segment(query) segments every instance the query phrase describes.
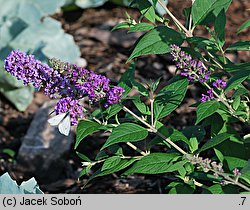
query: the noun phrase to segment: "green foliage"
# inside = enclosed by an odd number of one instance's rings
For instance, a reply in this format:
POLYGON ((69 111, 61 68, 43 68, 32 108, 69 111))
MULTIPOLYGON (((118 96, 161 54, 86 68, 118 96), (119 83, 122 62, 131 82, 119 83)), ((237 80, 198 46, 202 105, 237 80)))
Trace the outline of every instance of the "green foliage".
POLYGON ((226 11, 230 4, 231 4, 231 0, 206 0, 208 1, 200 0, 196 0, 193 5, 192 8, 192 14, 193 22, 195 26, 197 25, 205 22, 206 18, 215 19, 217 16, 221 11, 223 9, 226 11))
POLYGON ((250 26, 250 19, 249 19, 243 23, 239 28, 237 32, 238 33, 242 32, 242 31, 250 26))
POLYGON ((12 179, 8 173, 6 173, 1 176, 0 177, 0 194, 43 194, 43 193, 39 188, 35 179, 33 178, 32 178, 27 181, 21 183, 21 185, 19 185, 12 179))
POLYGON ((105 143, 102 148, 103 149, 111 145, 122 142, 134 142, 142 140, 146 138, 148 134, 148 132, 146 129, 139 125, 132 123, 123 123, 114 128, 110 136, 105 143))
MULTIPOLYGON (((162 7, 163 13, 159 12, 159 4, 157 0, 148 1, 134 0, 131 5, 139 10, 141 16, 136 20, 126 12, 127 20, 115 26, 112 30, 127 29, 128 33, 145 32, 136 42, 127 61, 133 60, 126 71, 121 77, 118 83, 125 91, 122 100, 118 103, 104 110, 100 108, 87 120, 81 121, 77 128, 76 150, 83 139, 97 131, 102 131, 109 135, 93 160, 78 152, 78 156, 83 160, 83 169, 80 176, 85 176, 89 178, 86 184, 95 178, 115 173, 122 176, 129 176, 135 173, 149 175, 156 174, 168 178, 170 182, 166 188, 169 194, 180 193, 202 193, 206 194, 241 193, 250 190, 250 167, 249 163, 250 153, 250 146, 249 135, 242 128, 250 123, 249 94, 249 76, 250 62, 234 63, 227 58, 226 52, 233 51, 249 51, 249 41, 237 41, 226 49, 224 45, 226 38, 226 12, 232 0, 195 0, 191 8, 185 8, 183 12, 185 19, 185 26, 173 17, 169 11, 162 7), (165 84, 160 83, 160 77, 156 82, 146 81, 139 83, 135 78, 136 62, 141 56, 169 54, 172 44, 180 46, 182 51, 192 56, 193 60, 203 62, 202 68, 212 73, 206 82, 196 79, 190 82, 184 77, 180 75, 175 75, 165 84), (168 115, 171 114, 171 119, 176 114, 175 110, 186 102, 185 98, 186 94, 192 95, 194 82, 201 83, 193 89, 204 88, 203 92, 213 88, 213 96, 205 102, 197 102, 191 106, 197 111, 190 111, 192 118, 193 124, 178 125, 178 131, 172 124, 168 124, 168 115), (193 36, 197 25, 206 29, 210 36, 206 37, 193 36), (227 82, 226 87, 217 87, 212 83, 221 78, 227 82), (172 20, 167 20, 161 15, 167 12, 172 20), (173 21, 177 29, 172 28, 168 21, 173 21)), ((178 58, 174 61, 180 62, 177 66, 176 74, 181 70, 185 71, 180 66, 182 59, 178 58)), ((238 34, 250 25, 248 20, 239 29, 238 34)), ((192 71, 195 77, 201 72, 192 71)))
POLYGON ((94 133, 95 132, 97 132, 101 127, 101 125, 95 122, 88 120, 82 120, 80 123, 79 121, 76 132, 77 133, 76 138, 75 148, 77 148, 77 147, 82 140, 87 136, 94 133))
POLYGON ((184 97, 186 93, 188 83, 187 79, 180 78, 182 79, 175 81, 174 81, 162 89, 157 95, 155 99, 154 107, 155 117, 156 120, 160 119, 168 115, 178 107, 184 98, 184 97))
POLYGON ((229 46, 226 50, 229 51, 249 51, 250 49, 250 41, 239 41, 229 46))
POLYGON ((129 175, 134 173, 151 174, 158 174, 163 173, 172 172, 177 170, 187 162, 188 161, 180 161, 176 162, 179 156, 177 154, 173 153, 153 153, 144 157, 138 161, 128 170, 123 174, 125 175, 129 175))
POLYGON ((226 16, 224 8, 223 10, 222 8, 221 12, 220 12, 215 20, 215 30, 216 36, 221 47, 222 45, 223 47, 225 40, 225 32, 226 20, 226 16))
POLYGON ((211 115, 216 112, 219 108, 220 106, 219 102, 218 102, 214 100, 210 101, 204 103, 201 103, 197 108, 197 115, 196 124, 197 124, 207 117, 211 115))
POLYGON ((145 34, 141 37, 140 38, 133 51, 128 59, 129 60, 142 55, 155 54, 164 54, 170 52, 170 44, 174 44, 181 45, 183 41, 183 36, 182 38, 181 34, 170 28, 166 26, 158 26, 153 29, 145 34))
POLYGON ((246 80, 249 76, 249 72, 247 71, 239 71, 241 72, 237 73, 228 80, 227 86, 225 90, 228 91, 234 89, 236 89, 240 87, 242 82, 246 80))
POLYGON ((209 140, 199 149, 199 152, 201 152, 211 148, 213 148, 217 145, 228 139, 232 134, 226 133, 222 133, 209 140))
POLYGON ((130 28, 131 29, 127 32, 135 32, 142 31, 146 31, 150 30, 154 28, 154 26, 148 23, 141 22, 143 23, 139 23, 130 28))

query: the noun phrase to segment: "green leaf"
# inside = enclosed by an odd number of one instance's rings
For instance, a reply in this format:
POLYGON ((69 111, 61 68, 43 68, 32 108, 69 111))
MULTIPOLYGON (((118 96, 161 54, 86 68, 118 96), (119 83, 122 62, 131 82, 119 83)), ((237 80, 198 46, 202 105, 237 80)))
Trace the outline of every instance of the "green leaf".
POLYGON ((87 167, 83 168, 78 177, 79 178, 80 178, 85 175, 88 174, 88 173, 92 167, 94 165, 88 165, 87 167))
POLYGON ((164 54, 170 52, 170 45, 172 44, 181 45, 183 41, 181 34, 170 28, 166 26, 159 26, 157 27, 156 27, 152 30, 141 36, 132 53, 128 59, 128 61, 134 58, 142 55, 155 54, 164 54))
POLYGON ((140 98, 136 99, 138 100, 133 100, 133 102, 138 110, 143 114, 146 115, 150 115, 150 113, 151 113, 149 108, 145 103, 140 100, 140 98))
POLYGON ((140 160, 136 162, 133 166, 124 173, 124 175, 129 175, 134 173, 151 174, 158 174, 163 173, 172 172, 177 170, 187 162, 186 160, 173 163, 173 160, 175 160, 179 157, 178 154, 172 153, 152 153, 146 156, 145 156, 140 160))
POLYGON ((106 170, 102 171, 101 168, 96 171, 88 180, 85 184, 84 186, 86 186, 89 182, 95 178, 102 176, 103 176, 114 173, 126 168, 130 165, 134 163, 137 159, 135 158, 133 158, 129 160, 123 159, 121 159, 121 160, 116 166, 106 170))
POLYGON ((138 92, 142 94, 142 95, 147 97, 149 94, 147 88, 144 87, 141 83, 137 82, 134 80, 131 81, 134 88, 135 87, 138 91, 138 92))
POLYGON ((206 49, 208 48, 212 49, 216 49, 218 48, 216 44, 216 41, 214 40, 209 39, 202 37, 188 37, 186 40, 190 43, 198 48, 201 48, 206 49))
POLYGON ((154 102, 154 107, 155 119, 157 120, 162 118, 166 116, 176 109, 182 101, 184 99, 187 89, 188 84, 188 80, 185 78, 181 78, 181 79, 174 82, 168 85, 161 90, 157 95, 154 102))
POLYGON ((211 174, 206 173, 202 172, 199 172, 197 171, 192 173, 191 172, 190 177, 193 178, 197 180, 212 181, 219 182, 223 180, 223 178, 221 177, 217 177, 211 174))
POLYGON ((224 8, 223 8, 217 17, 215 21, 215 31, 218 41, 221 47, 222 46, 223 46, 225 42, 225 34, 226 18, 226 14, 224 8))
POLYGON ((242 71, 248 71, 250 75, 250 62, 243 62, 245 63, 234 64, 236 63, 232 64, 226 64, 224 67, 225 71, 229 72, 230 73, 236 73, 242 71))
MULTIPOLYGON (((206 135, 206 131, 204 130, 203 126, 189 126, 185 128, 184 128, 182 132, 186 137, 186 138, 191 139, 189 138, 196 137, 198 141, 198 142, 202 141, 205 135, 206 135)), ((190 145, 190 143, 187 144, 190 145)))
POLYGON ((239 41, 229 46, 226 50, 227 51, 250 51, 250 41, 239 41))
POLYGON ((128 94, 131 90, 132 89, 132 85, 131 81, 134 81, 135 67, 135 62, 132 62, 129 67, 121 77, 118 83, 118 87, 119 86, 125 89, 125 92, 123 94, 123 98, 128 95, 128 94))
POLYGON ((228 156, 235 157, 243 159, 249 159, 250 157, 250 156, 249 152, 248 152, 246 147, 242 141, 238 139, 237 138, 237 132, 236 132, 233 130, 225 129, 225 132, 229 132, 234 134, 228 140, 223 142, 215 147, 219 150, 224 153, 223 154, 224 156, 228 156), (234 131, 235 133, 232 132, 234 131))
POLYGON ((7 149, 4 149, 0 150, 0 152, 1 152, 8 155, 12 158, 14 158, 16 153, 14 150, 6 148, 7 149))
POLYGON ((229 171, 234 172, 232 171, 236 168, 239 169, 241 173, 240 178, 249 183, 250 185, 250 166, 249 161, 239 158, 229 156, 225 156, 226 166, 227 166, 229 171))
MULTIPOLYGON (((157 130, 161 133, 167 138, 169 138, 172 142, 176 142, 181 141, 188 145, 190 145, 190 143, 189 141, 183 133, 177 130, 172 128, 168 128, 163 124, 161 122, 157 121, 156 126, 157 130)), ((157 136, 152 140, 152 141, 148 143, 148 146, 149 148, 155 145, 163 142, 163 139, 161 137, 157 136)))
POLYGON ((248 160, 240 171, 241 172, 241 176, 239 176, 250 184, 250 163, 248 160))
POLYGON ((198 153, 199 153, 208 149, 212 148, 228 139, 232 136, 232 134, 226 133, 223 133, 219 134, 206 142, 198 151, 198 153))
POLYGON ((104 110, 104 114, 105 113, 109 114, 105 117, 108 119, 115 115, 122 109, 120 105, 118 104, 114 104, 110 106, 109 105, 108 109, 104 110))
POLYGON ((220 133, 225 123, 225 122, 219 113, 215 113, 213 114, 204 120, 203 124, 201 125, 204 126, 211 126, 211 137, 213 137, 217 135, 219 133, 220 133), (217 123, 214 123, 215 122, 217 123))
POLYGON ((76 152, 77 156, 83 160, 87 162, 91 162, 91 160, 85 155, 79 152, 76 152))
POLYGON ((185 183, 177 182, 171 182, 166 188, 166 189, 170 189, 168 193, 169 194, 193 194, 195 189, 195 187, 193 186, 191 186, 185 183))
POLYGON ((111 134, 101 149, 102 150, 107 147, 114 144, 122 142, 134 142, 142 140, 146 138, 148 134, 148 133, 147 129, 143 128, 143 127, 133 123, 124 123, 114 128, 111 134))
POLYGON ((119 156, 125 156, 123 155, 123 151, 122 147, 121 147, 116 144, 110 146, 104 150, 101 151, 96 155, 95 160, 98 160, 96 161, 101 160, 107 158, 112 155, 119 156))
POLYGON ((236 89, 238 90, 235 90, 232 96, 232 99, 235 99, 240 96, 243 95, 247 96, 249 92, 248 89, 247 89, 242 85, 241 85, 236 89))
POLYGON ((120 23, 113 27, 111 31, 118 30, 119 29, 123 29, 130 28, 132 25, 130 23, 126 22, 121 22, 123 23, 120 23))
POLYGON ((191 14, 191 7, 187 7, 189 8, 184 8, 182 12, 182 13, 185 17, 185 26, 188 27, 190 19, 189 21, 189 18, 191 14))
POLYGON ((205 0, 207 1, 201 0, 196 0, 193 5, 192 8, 192 14, 193 22, 195 26, 199 24, 210 14, 211 14, 216 17, 224 7, 225 10, 225 12, 231 3, 231 0, 205 0))
POLYGON ((88 120, 83 120, 79 122, 77 126, 76 133, 76 141, 75 146, 74 148, 76 149, 82 140, 89 135, 92 134, 97 131, 103 126, 95 122, 88 120))
POLYGON ((111 157, 105 160, 105 161, 101 169, 101 171, 107 170, 112 168, 116 166, 120 163, 121 159, 119 156, 115 156, 111 157))
POLYGON ((199 143, 196 137, 192 137, 191 139, 190 137, 190 149, 191 153, 195 152, 198 148, 199 143))
POLYGON ((223 162, 224 160, 224 156, 221 151, 216 149, 215 147, 214 150, 214 151, 216 155, 220 162, 223 162))
POLYGON ((239 28, 237 32, 237 34, 241 32, 245 29, 250 26, 250 19, 249 19, 243 23, 239 28))
POLYGON ((214 194, 239 194, 238 188, 236 186, 230 185, 223 186, 219 184, 214 184, 216 185, 211 185, 213 186, 209 187, 205 190, 205 193, 209 193, 207 192, 214 194))
POLYGON ((248 161, 243 159, 229 156, 224 156, 225 159, 227 164, 228 169, 232 172, 235 168, 241 169, 247 165, 248 163, 248 161))
POLYGON ((10 177, 8 173, 6 173, 1 176, 0 177, 0 194, 43 194, 43 193, 39 188, 35 179, 33 178, 32 178, 27 181, 21 183, 21 185, 17 185, 16 181, 15 181, 10 177))
POLYGON ((235 97, 235 98, 232 104, 233 109, 236 110, 239 108, 241 101, 241 100, 240 96, 239 96, 235 97))
POLYGON ((142 22, 143 23, 139 23, 130 28, 131 29, 127 32, 135 32, 142 31, 146 31, 150 30, 154 28, 154 26, 148 23, 142 22))
POLYGON ((135 4, 140 11, 141 14, 151 22, 154 23, 155 21, 155 10, 154 8, 149 1, 141 0, 135 0, 135 4))
POLYGON ((201 103, 197 108, 197 119, 195 124, 197 125, 200 122, 207 117, 211 115, 216 112, 219 108, 220 106, 219 102, 215 100, 210 100, 212 101, 208 101, 204 103, 201 103))
POLYGON ((227 85, 225 89, 225 91, 228 91, 233 89, 237 89, 241 84, 241 83, 249 77, 249 71, 242 71, 238 73, 233 76, 228 80, 227 85))

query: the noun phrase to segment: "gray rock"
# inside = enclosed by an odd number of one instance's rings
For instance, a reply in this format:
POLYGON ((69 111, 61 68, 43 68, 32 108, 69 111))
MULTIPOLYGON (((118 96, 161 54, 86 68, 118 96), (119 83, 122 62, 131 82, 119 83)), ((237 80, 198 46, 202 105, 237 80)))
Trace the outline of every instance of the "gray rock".
POLYGON ((71 131, 69 136, 65 136, 60 134, 57 127, 53 127, 47 122, 49 115, 52 111, 56 103, 57 102, 52 100, 45 103, 38 111, 35 115, 33 121, 32 121, 27 133, 24 137, 20 148, 18 152, 17 159, 17 167, 22 169, 24 171, 30 173, 38 179, 44 179, 45 177, 49 178, 49 177, 56 180, 57 178, 67 166, 68 163, 62 158, 70 149, 74 138, 74 132, 71 131), (53 175, 48 176, 48 173, 52 173, 53 175))

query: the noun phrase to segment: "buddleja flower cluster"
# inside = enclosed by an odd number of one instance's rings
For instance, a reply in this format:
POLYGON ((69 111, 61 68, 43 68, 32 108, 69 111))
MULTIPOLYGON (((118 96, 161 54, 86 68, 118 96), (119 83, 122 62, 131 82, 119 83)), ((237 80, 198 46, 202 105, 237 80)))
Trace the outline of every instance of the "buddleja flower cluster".
POLYGON ((209 159, 208 158, 204 159, 201 157, 189 155, 187 155, 186 158, 193 164, 198 166, 198 168, 200 168, 205 172, 212 171, 214 172, 214 176, 218 176, 224 172, 222 167, 223 167, 222 163, 217 164, 215 161, 212 161, 209 159))
MULTIPOLYGON (((181 71, 180 75, 187 77, 189 81, 193 82, 198 81, 201 83, 206 83, 210 78, 211 73, 208 69, 204 68, 205 64, 201 61, 198 61, 192 58, 192 56, 183 51, 182 51, 180 47, 176 45, 171 45, 171 54, 173 57, 173 59, 176 63, 176 67, 181 71)), ((217 79, 216 81, 212 83, 213 88, 210 88, 207 92, 207 94, 202 94, 202 97, 200 101, 203 103, 212 99, 215 99, 214 92, 214 88, 216 88, 219 90, 223 90, 226 86, 226 82, 222 81, 221 79, 217 79)))
POLYGON ((28 55, 25 53, 18 50, 14 50, 7 57, 4 64, 5 69, 19 80, 23 81, 24 85, 31 84, 38 89, 43 88, 45 94, 52 98, 59 98, 59 100, 55 107, 55 113, 57 114, 69 112, 71 119, 71 124, 76 125, 79 118, 84 118, 84 113, 83 108, 79 100, 87 96, 91 104, 102 101, 106 108, 110 105, 118 103, 122 96, 124 89, 117 86, 110 87, 110 80, 104 76, 95 74, 94 72, 70 64, 61 62, 58 60, 52 59, 50 63, 52 67, 35 59, 33 55, 28 55))
MULTIPOLYGON (((214 92, 214 88, 210 88, 207 92, 207 95, 203 94, 202 93, 202 97, 200 101, 203 103, 212 99, 215 99, 214 93, 212 92, 214 92)), ((226 86, 227 85, 226 82, 222 81, 221 79, 217 79, 216 81, 212 83, 213 87, 217 88, 219 90, 223 90, 226 86)))

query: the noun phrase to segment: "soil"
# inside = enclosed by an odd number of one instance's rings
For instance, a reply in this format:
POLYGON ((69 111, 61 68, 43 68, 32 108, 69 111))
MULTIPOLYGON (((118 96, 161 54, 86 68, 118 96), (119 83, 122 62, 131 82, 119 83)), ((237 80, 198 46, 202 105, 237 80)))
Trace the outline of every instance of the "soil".
MULTIPOLYGON (((70 34, 72 34, 81 51, 81 57, 87 61, 87 68, 106 75, 114 81, 117 81, 129 65, 126 61, 131 51, 133 44, 140 34, 127 34, 125 30, 111 32, 112 27, 125 19, 125 10, 137 20, 139 16, 138 11, 133 9, 121 7, 109 4, 106 4, 102 7, 83 10, 79 9, 71 12, 58 13, 54 17, 62 22, 64 29, 70 34)), ((86 180, 86 177, 80 181, 76 181, 81 167, 81 160, 76 156, 72 144, 72 149, 63 157, 71 169, 58 177, 56 182, 47 183, 46 180, 38 180, 41 189, 46 193, 162 193, 166 192, 165 188, 168 182, 167 177, 159 176, 134 175, 124 179, 115 174, 97 179, 89 184, 83 190, 82 187, 86 180)), ((29 174, 25 174, 18 170, 16 166, 15 158, 1 152, 2 149, 10 149, 17 153, 23 138, 27 131, 35 113, 44 102, 49 99, 40 92, 36 93, 32 102, 25 112, 19 112, 2 96, 0 96, 0 175, 7 171, 19 182, 31 178, 29 174)), ((162 77, 161 83, 165 84, 167 80, 173 76, 173 64, 168 55, 152 55, 142 57, 137 61, 136 80, 141 81, 162 77)), ((250 17, 250 2, 247 0, 238 0, 233 2, 229 8, 227 15, 226 45, 230 45, 236 40, 250 40, 250 34, 248 29, 237 35, 236 33, 239 26, 250 17)), ((181 129, 188 125, 193 124, 195 115, 194 109, 188 107, 195 102, 199 94, 196 89, 189 90, 186 98, 182 105, 173 113, 168 116, 166 120, 168 126, 181 129)), ((179 18, 182 20, 183 16, 180 11, 184 8, 190 5, 190 1, 176 0, 169 3, 170 10, 179 18)), ((102 142, 98 141, 98 136, 94 136, 88 140, 83 150, 91 155, 96 154, 97 150, 102 142)), ((246 61, 250 60, 250 52, 239 52, 241 53, 228 55, 238 62, 246 61)), ((200 28, 200 30, 195 31, 196 35, 203 36, 207 36, 205 28, 200 28)))

